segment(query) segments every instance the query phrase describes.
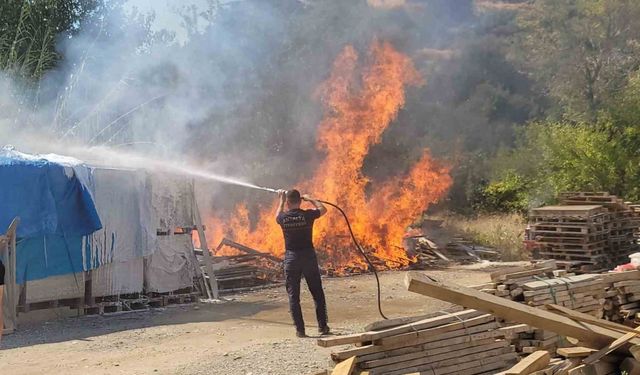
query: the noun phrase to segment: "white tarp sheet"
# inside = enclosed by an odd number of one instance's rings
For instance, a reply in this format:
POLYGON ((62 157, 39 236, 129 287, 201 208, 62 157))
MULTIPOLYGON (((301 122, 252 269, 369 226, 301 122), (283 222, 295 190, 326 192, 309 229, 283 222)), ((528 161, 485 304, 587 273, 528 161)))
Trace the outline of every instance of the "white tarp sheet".
POLYGON ((94 197, 97 210, 104 227, 91 236, 91 265, 101 265, 116 262, 124 262, 152 254, 156 247, 156 228, 153 211, 151 204, 151 190, 148 175, 141 171, 133 171, 117 169, 94 169, 94 197))
POLYGON ((158 246, 156 252, 145 258, 145 290, 149 292, 157 292, 162 293, 192 286, 195 275, 195 270, 197 266, 191 236, 187 234, 176 235, 158 236, 157 242, 158 246))

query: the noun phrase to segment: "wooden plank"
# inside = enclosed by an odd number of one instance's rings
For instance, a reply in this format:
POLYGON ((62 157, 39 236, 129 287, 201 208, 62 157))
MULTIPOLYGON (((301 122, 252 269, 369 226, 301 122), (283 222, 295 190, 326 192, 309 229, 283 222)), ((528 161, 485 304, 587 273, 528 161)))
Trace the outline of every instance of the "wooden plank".
POLYGON ((586 357, 598 350, 594 349, 585 347, 568 347, 566 348, 557 348, 557 354, 563 357, 568 358, 579 358, 586 357))
POLYGON ((565 307, 560 306, 553 304, 544 305, 549 309, 556 311, 574 320, 579 321, 591 323, 607 328, 627 333, 628 332, 635 332, 634 329, 624 325, 602 319, 595 318, 594 316, 587 314, 578 312, 565 307))
POLYGON ((402 325, 407 324, 426 319, 444 315, 451 313, 458 312, 464 310, 464 308, 456 305, 452 305, 452 306, 442 311, 415 316, 395 318, 388 319, 374 322, 367 325, 364 328, 365 331, 377 331, 395 327, 402 325))
POLYGON ((621 337, 615 340, 611 343, 584 359, 583 362, 588 365, 593 364, 599 360, 606 355, 621 347, 626 344, 631 340, 637 337, 638 334, 640 334, 640 326, 632 332, 627 333, 621 337))
POLYGON ((433 363, 396 370, 395 371, 381 372, 370 371, 371 375, 383 373, 389 375, 399 375, 414 371, 416 372, 427 371, 428 374, 440 375, 449 374, 456 374, 460 375, 467 374, 475 374, 483 371, 477 371, 477 369, 492 363, 499 365, 496 368, 504 367, 504 363, 517 357, 516 353, 510 353, 495 355, 480 355, 479 357, 459 358, 454 359, 437 363, 433 363), (463 371, 472 369, 472 371, 463 371))
POLYGON ((421 348, 423 350, 444 347, 467 342, 471 342, 491 338, 497 338, 504 337, 509 334, 508 328, 500 329, 475 333, 471 333, 466 335, 452 336, 451 332, 433 337, 431 341, 419 343, 403 343, 396 345, 383 346, 373 345, 368 345, 344 350, 330 354, 334 361, 340 361, 353 356, 361 356, 409 347, 421 348))
POLYGON ((355 356, 345 360, 336 365, 331 374, 334 375, 351 375, 355 366, 356 360, 355 356))
POLYGON ((375 372, 381 372, 422 365, 430 363, 437 363, 452 359, 465 358, 469 359, 471 355, 488 355, 486 353, 503 354, 505 348, 509 346, 506 341, 499 341, 492 344, 484 346, 475 346, 467 349, 456 351, 450 351, 436 355, 429 355, 402 361, 397 361, 393 363, 378 365, 371 362, 362 363, 361 367, 368 369, 375 372))
POLYGON ((602 277, 604 283, 613 283, 622 281, 633 280, 640 280, 640 270, 635 270, 634 271, 616 272, 611 272, 599 275, 602 277))
MULTIPOLYGON (((520 303, 449 283, 446 285, 429 278, 425 275, 415 272, 409 272, 406 277, 406 283, 409 291, 414 292, 490 313, 509 321, 524 323, 538 328, 555 332, 561 335, 576 338, 592 347, 602 347, 621 337, 623 333, 587 323, 578 323, 567 317, 548 311, 524 305, 520 303)), ((629 341, 633 344, 640 344, 640 339, 635 338, 629 341)))
POLYGON ((384 365, 416 359, 426 357, 434 356, 447 353, 459 353, 464 350, 480 347, 490 349, 487 347, 499 343, 496 347, 505 346, 508 344, 505 340, 497 341, 494 339, 489 338, 472 342, 465 342, 444 347, 418 351, 403 354, 402 349, 395 350, 384 352, 382 357, 369 360, 365 359, 372 356, 363 356, 357 360, 361 368, 367 368, 378 367, 384 365), (401 353, 398 355, 391 355, 394 353, 401 353))
POLYGON ((219 289, 213 265, 212 257, 208 245, 197 202, 195 191, 195 184, 192 180, 192 190, 191 195, 193 207, 194 223, 197 230, 201 247, 203 251, 203 257, 207 272, 208 278, 205 278, 205 283, 209 283, 210 291, 208 288, 206 293, 211 292, 210 298, 219 299, 219 289))
POLYGON ((324 347, 328 347, 355 343, 372 341, 387 337, 394 336, 410 332, 414 332, 439 326, 443 326, 452 322, 458 322, 483 315, 483 313, 475 310, 465 310, 463 311, 426 319, 416 322, 385 330, 381 331, 372 331, 356 334, 324 338, 317 339, 317 345, 324 347))
POLYGON ((0 314, 4 315, 0 322, 0 330, 4 328, 8 332, 13 332, 17 327, 17 310, 18 288, 16 282, 16 234, 20 219, 16 216, 9 226, 5 235, 3 236, 4 240, 0 245, 0 253, 2 253, 5 264, 5 284, 3 288, 3 292, 4 296, 0 296, 5 301, 0 304, 0 314))
POLYGON ((422 338, 428 338, 440 334, 453 331, 463 330, 466 332, 471 332, 471 327, 479 326, 479 325, 487 323, 495 322, 495 317, 489 313, 478 317, 466 320, 460 321, 422 330, 381 338, 374 341, 374 344, 379 345, 392 345, 397 343, 406 342, 413 340, 418 340, 422 338))
POLYGON ((525 271, 534 269, 545 268, 556 268, 556 260, 547 260, 536 263, 534 263, 523 266, 514 267, 510 267, 502 269, 490 273, 491 280, 496 280, 502 275, 510 273, 525 271))
POLYGON ((548 351, 536 351, 525 358, 508 370, 504 372, 507 375, 528 375, 535 371, 542 370, 548 365, 550 360, 550 356, 548 351))

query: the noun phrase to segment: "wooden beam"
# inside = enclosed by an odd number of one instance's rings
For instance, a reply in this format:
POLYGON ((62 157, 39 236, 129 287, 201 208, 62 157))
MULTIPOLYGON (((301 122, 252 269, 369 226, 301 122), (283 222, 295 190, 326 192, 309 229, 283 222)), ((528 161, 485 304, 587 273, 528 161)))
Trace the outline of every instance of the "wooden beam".
MULTIPOLYGON (((602 347, 621 337, 623 333, 587 323, 579 323, 567 317, 548 311, 540 309, 468 288, 449 283, 445 284, 436 281, 423 274, 415 272, 409 272, 406 277, 406 283, 409 291, 490 313, 509 321, 522 323, 570 337, 576 338, 590 346, 597 347, 602 347)), ((634 338, 629 342, 636 345, 640 344, 640 339, 634 338)))
POLYGON ((341 362, 336 365, 332 372, 332 375, 350 375, 352 372, 355 366, 356 360, 355 356, 350 358, 349 358, 341 362))
POLYGON ((557 348, 557 354, 563 357, 568 358, 579 358, 586 357, 598 350, 594 349, 585 347, 567 347, 565 348, 557 348))
POLYGON ((602 319, 599 319, 591 315, 584 313, 579 312, 565 307, 553 304, 546 304, 545 307, 550 310, 553 310, 576 321, 592 323, 599 326, 627 333, 630 332, 634 332, 633 328, 620 324, 602 319))
POLYGON ((548 365, 550 360, 550 356, 548 351, 536 351, 525 358, 508 370, 504 371, 504 375, 528 375, 536 371, 544 369, 548 365))
POLYGON ((284 260, 279 258, 268 253, 259 251, 231 240, 227 238, 223 238, 221 242, 218 247, 219 250, 223 246, 228 246, 244 252, 248 254, 257 255, 267 258, 277 263, 280 263, 284 260))
POLYGON ((593 364, 600 360, 603 357, 626 344, 631 340, 637 337, 638 334, 640 334, 640 326, 633 331, 635 332, 630 332, 615 340, 606 346, 584 359, 582 363, 589 365, 593 364))
POLYGON ((473 310, 467 310, 426 319, 416 322, 381 331, 372 331, 361 333, 334 337, 322 338, 318 339, 317 343, 319 346, 326 347, 378 340, 386 337, 395 336, 408 333, 445 325, 451 323, 456 323, 483 315, 484 313, 473 310))
MULTIPOLYGON (((3 308, 0 312, 4 317, 4 327, 7 332, 13 332, 17 327, 17 297, 16 268, 16 245, 17 227, 19 224, 20 220, 17 216, 10 224, 4 237, 3 245, 0 243, 0 253, 3 253, 3 258, 5 262, 5 270, 4 303, 0 304, 3 308)), ((0 326, 0 330, 4 328, 0 326)))

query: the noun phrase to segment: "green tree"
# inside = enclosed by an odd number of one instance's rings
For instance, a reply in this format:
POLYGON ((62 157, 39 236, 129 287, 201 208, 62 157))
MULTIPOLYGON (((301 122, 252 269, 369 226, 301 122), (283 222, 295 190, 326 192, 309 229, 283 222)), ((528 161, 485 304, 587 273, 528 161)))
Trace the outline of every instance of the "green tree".
POLYGON ((77 32, 82 24, 83 19, 100 7, 101 0, 58 0, 24 1, 2 0, 0 4, 0 69, 12 76, 37 81, 48 70, 55 66, 62 56, 56 51, 56 42, 59 37, 72 35, 77 32))
POLYGON ((565 1, 545 0, 537 0, 529 7, 523 8, 518 18, 518 23, 522 30, 517 36, 511 53, 525 68, 529 69, 544 91, 549 93, 558 100, 559 106, 555 110, 570 120, 594 121, 600 111, 610 105, 612 97, 626 85, 629 74, 637 70, 640 63, 640 2, 633 0, 569 0, 565 1))

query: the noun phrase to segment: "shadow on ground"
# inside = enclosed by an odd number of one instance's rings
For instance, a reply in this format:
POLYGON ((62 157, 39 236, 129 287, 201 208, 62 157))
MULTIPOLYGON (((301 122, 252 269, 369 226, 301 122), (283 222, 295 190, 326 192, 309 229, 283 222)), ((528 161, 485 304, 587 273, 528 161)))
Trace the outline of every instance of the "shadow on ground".
POLYGON ((234 319, 246 319, 260 312, 274 309, 278 307, 277 303, 267 302, 251 302, 229 301, 221 304, 202 304, 184 305, 122 314, 81 316, 76 318, 66 318, 48 322, 30 323, 20 326, 16 332, 2 337, 0 350, 77 340, 86 341, 96 340, 100 336, 123 331, 141 329, 166 325, 175 325, 193 323, 219 322, 234 319))

